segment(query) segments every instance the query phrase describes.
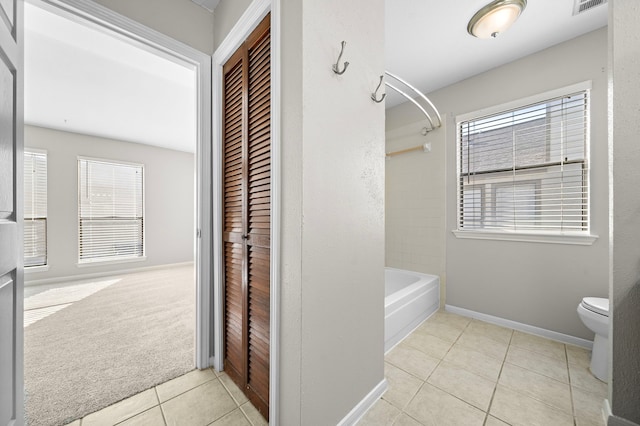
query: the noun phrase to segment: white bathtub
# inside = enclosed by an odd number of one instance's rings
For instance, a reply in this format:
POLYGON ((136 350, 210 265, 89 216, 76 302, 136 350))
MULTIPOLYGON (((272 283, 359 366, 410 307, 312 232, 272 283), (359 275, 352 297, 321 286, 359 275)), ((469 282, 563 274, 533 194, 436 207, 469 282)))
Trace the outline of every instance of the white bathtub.
POLYGON ((391 268, 385 268, 385 353, 401 341, 423 321, 438 310, 440 297, 440 281, 438 276, 391 268))

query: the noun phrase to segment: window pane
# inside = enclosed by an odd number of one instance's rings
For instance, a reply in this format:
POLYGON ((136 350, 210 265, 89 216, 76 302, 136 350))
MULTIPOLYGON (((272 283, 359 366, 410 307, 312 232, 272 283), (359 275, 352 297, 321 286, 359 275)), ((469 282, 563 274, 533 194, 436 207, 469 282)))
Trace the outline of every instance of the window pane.
POLYGON ((459 229, 481 229, 519 231, 549 231, 554 232, 577 231, 588 231, 588 197, 587 132, 588 95, 586 91, 459 123, 460 140, 459 144, 460 168, 458 172, 460 185, 459 216, 459 229))
POLYGON ((144 256, 143 182, 143 170, 142 166, 81 159, 79 165, 79 257, 81 262, 132 258, 144 256))
POLYGON ((45 153, 24 151, 24 221, 23 228, 24 248, 24 267, 39 266, 47 265, 47 230, 46 226, 47 218, 47 157, 45 153))

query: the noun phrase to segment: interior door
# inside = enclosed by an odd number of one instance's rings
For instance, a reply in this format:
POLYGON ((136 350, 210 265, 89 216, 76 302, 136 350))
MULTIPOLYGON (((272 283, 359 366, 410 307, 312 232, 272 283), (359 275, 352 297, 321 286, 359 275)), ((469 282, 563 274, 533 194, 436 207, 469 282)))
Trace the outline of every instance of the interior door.
POLYGON ((22 59, 23 55, 22 32, 22 0, 0 0, 0 426, 16 426, 24 424, 23 401, 23 278, 22 255, 22 193, 21 189, 23 116, 22 109, 22 59))
POLYGON ((223 228, 225 299, 224 367, 228 374, 245 393, 255 407, 268 419, 269 401, 269 367, 270 293, 271 129, 270 16, 267 16, 223 67, 223 228))

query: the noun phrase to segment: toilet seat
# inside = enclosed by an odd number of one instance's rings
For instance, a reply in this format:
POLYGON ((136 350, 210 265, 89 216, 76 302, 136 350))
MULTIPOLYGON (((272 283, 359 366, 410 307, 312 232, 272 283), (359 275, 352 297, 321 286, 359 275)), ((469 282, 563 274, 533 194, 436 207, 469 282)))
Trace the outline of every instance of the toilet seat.
POLYGON ((609 316, 609 298, 588 297, 584 297, 582 301, 582 306, 592 312, 605 316, 609 316))

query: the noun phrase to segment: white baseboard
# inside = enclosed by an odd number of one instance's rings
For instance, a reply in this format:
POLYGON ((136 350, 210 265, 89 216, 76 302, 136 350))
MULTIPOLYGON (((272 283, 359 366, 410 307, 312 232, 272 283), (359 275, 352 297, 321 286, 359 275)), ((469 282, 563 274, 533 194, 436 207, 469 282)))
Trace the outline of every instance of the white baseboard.
POLYGON ((25 286, 33 286, 58 283, 63 282, 75 281, 99 278, 103 277, 121 275, 168 268, 193 265, 194 261, 190 261, 187 262, 150 266, 138 268, 125 269, 114 271, 109 271, 85 274, 80 274, 63 277, 58 277, 36 280, 25 280, 25 286))
POLYGON ((609 402, 608 399, 605 399, 602 406, 601 411, 602 417, 604 421, 604 424, 606 425, 608 424, 608 420, 612 415, 611 407, 609 402))
POLYGON ((450 305, 445 305, 445 310, 452 313, 480 320, 501 326, 510 328, 565 343, 585 348, 591 350, 593 345, 592 341, 561 333, 506 319, 478 312, 450 305))
POLYGON ((384 379, 370 391, 338 424, 338 426, 348 426, 355 425, 366 413, 382 396, 386 391, 388 387, 387 379, 384 379))

